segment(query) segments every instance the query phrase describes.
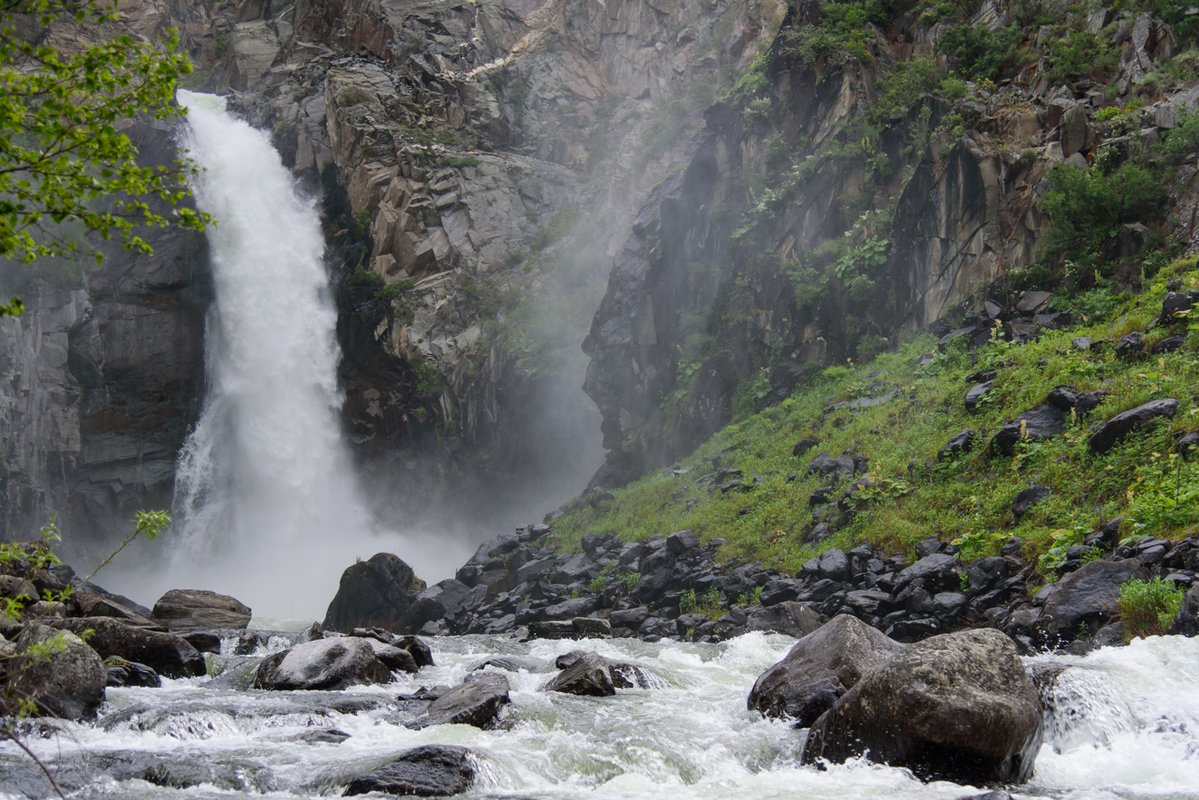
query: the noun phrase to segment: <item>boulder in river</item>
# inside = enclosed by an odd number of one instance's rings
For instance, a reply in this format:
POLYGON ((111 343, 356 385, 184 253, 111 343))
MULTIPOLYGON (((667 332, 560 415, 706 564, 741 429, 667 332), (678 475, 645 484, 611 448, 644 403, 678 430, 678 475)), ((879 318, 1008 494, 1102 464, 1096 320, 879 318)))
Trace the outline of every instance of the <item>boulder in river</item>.
POLYGON ((119 656, 130 661, 147 665, 162 676, 173 678, 203 676, 206 672, 206 661, 196 648, 180 636, 165 632, 149 630, 127 624, 120 620, 104 617, 72 618, 55 621, 53 626, 66 629, 78 634, 85 629, 93 630, 87 643, 102 657, 119 656))
POLYGON ((432 702, 426 712, 411 725, 418 729, 441 724, 464 724, 488 730, 496 726, 501 708, 510 702, 510 685, 506 678, 493 672, 473 672, 468 675, 462 684, 445 692, 432 702))
POLYGON ((95 651, 74 634, 38 624, 28 624, 15 640, 12 655, 4 666, 8 681, 0 688, 0 713, 15 714, 23 701, 31 701, 36 715, 46 715, 72 720, 92 718, 105 698, 106 672, 102 661, 95 651), (45 657, 31 657, 28 653, 30 647, 55 641, 60 636, 45 657))
POLYGON ((170 632, 189 633, 197 631, 228 630, 245 630, 249 623, 252 615, 251 609, 233 597, 206 590, 194 589, 173 589, 166 592, 157 602, 152 611, 151 618, 166 627, 170 632))
POLYGON ((146 665, 130 661, 118 656, 110 656, 103 661, 107 675, 107 686, 120 687, 131 686, 156 688, 161 686, 160 676, 151 668, 146 665))
POLYGON ((344 794, 350 796, 376 792, 399 795, 429 797, 452 796, 467 791, 474 782, 476 771, 470 751, 461 747, 445 745, 426 745, 403 753, 396 760, 351 781, 344 794))
POLYGON ((840 615, 798 641, 787 655, 758 678, 750 693, 747 706, 768 716, 793 718, 802 726, 809 726, 838 699, 859 682, 864 673, 902 651, 904 646, 851 615, 840 615))
POLYGON ((801 758, 807 764, 822 758, 837 762, 865 754, 872 760, 908 769, 924 780, 948 780, 963 784, 1022 783, 1031 775, 1034 758, 1041 741, 1041 713, 1037 692, 1010 638, 995 629, 977 629, 931 637, 913 645, 866 673, 859 682, 813 724, 801 758))
POLYGON ((345 632, 358 628, 381 628, 389 631, 402 632, 409 626, 416 597, 426 588, 424 582, 417 578, 411 567, 396 555, 388 553, 378 553, 368 560, 355 563, 343 572, 337 592, 329 606, 323 624, 326 629, 345 632))
POLYGON ((385 646, 370 639, 344 637, 305 642, 264 659, 258 667, 253 684, 255 688, 282 690, 317 690, 340 689, 353 685, 389 683, 393 678, 391 668, 376 656, 375 646, 385 646))

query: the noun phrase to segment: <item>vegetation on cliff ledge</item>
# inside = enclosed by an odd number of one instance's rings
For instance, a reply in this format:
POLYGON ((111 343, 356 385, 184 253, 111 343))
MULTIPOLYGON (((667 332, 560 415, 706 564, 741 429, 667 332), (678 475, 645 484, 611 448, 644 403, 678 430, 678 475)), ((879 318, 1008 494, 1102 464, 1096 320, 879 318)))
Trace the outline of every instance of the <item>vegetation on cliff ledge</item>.
POLYGON ((1199 329, 1186 309, 1162 317, 1167 288, 1199 289, 1197 261, 1179 260, 1161 269, 1141 294, 1122 298, 1105 289, 1103 304, 1115 310, 1088 318, 1076 309, 1077 323, 1020 343, 1006 340, 999 322, 989 340, 970 348, 967 335, 938 339, 926 333, 869 362, 828 367, 817 378, 776 405, 729 425, 680 463, 618 490, 592 495, 554 522, 555 535, 562 546, 575 546, 585 534, 615 534, 632 541, 690 528, 706 541, 724 538, 724 558, 755 560, 792 571, 823 550, 868 542, 911 555, 917 542, 930 536, 956 543, 964 560, 995 553, 1014 536, 1050 581, 1070 546, 1081 544, 1085 535, 1118 518, 1121 536, 1179 538, 1199 531, 1199 459, 1192 459, 1185 436, 1199 429, 1199 329), (994 436, 1063 385, 1076 393, 1103 392, 1097 407, 1087 413, 1068 412, 1062 434, 1038 440, 1020 421, 1010 455, 993 445, 994 436), (1107 452, 1095 453, 1088 440, 1100 423, 1118 413, 1162 397, 1178 400, 1177 414, 1136 429, 1107 452), (968 411, 964 398, 973 385, 993 381, 968 411), (972 430, 961 450, 942 452, 951 438, 972 430))

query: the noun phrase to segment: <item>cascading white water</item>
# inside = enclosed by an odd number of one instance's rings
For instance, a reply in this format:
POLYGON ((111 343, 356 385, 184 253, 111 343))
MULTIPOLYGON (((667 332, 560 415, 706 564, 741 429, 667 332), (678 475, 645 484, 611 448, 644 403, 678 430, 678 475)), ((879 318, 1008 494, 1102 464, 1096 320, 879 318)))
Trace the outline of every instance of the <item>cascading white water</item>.
POLYGON ((190 111, 186 147, 202 170, 194 188, 198 205, 217 220, 208 233, 216 301, 208 327, 208 393, 200 421, 185 446, 177 473, 175 541, 163 545, 173 551, 171 574, 162 583, 212 589, 237 596, 258 614, 276 618, 321 618, 336 589, 338 575, 354 560, 386 548, 403 554, 397 537, 375 538, 341 438, 338 416, 341 399, 335 376, 339 357, 319 216, 312 202, 302 197, 267 135, 226 113, 223 98, 181 92, 179 100, 190 111))
MULTIPOLYGON (((916 780, 910 772, 858 760, 820 768, 799 763, 804 732, 746 709, 745 699, 757 675, 785 654, 795 640, 756 632, 719 645, 615 640, 517 642, 507 637, 429 638, 436 666, 396 676, 396 683, 330 692, 268 692, 235 690, 241 657, 226 655, 214 660, 220 677, 169 681, 160 689, 113 689, 96 725, 61 724, 63 735, 26 741, 63 781, 106 797, 151 800, 167 797, 196 800, 254 796, 307 800, 339 794, 353 777, 380 766, 410 748, 432 743, 468 746, 478 757, 479 783, 462 798, 525 800, 796 800, 953 800, 980 795, 986 788, 916 780), (459 684, 481 662, 497 654, 527 660, 527 669, 503 672, 512 689, 500 729, 484 731, 465 725, 440 725, 414 730, 403 724, 418 714, 394 698, 426 686, 459 684), (580 648, 645 666, 662 679, 655 689, 619 689, 614 697, 584 697, 544 691, 556 655, 580 648), (333 729, 349 738, 312 742, 312 733, 333 729)), ((1199 639, 1158 637, 1082 657, 1041 656, 1063 670, 1056 683, 1043 746, 1029 784, 1007 788, 1019 800, 1199 800, 1199 639)), ((44 796, 45 778, 16 746, 0 740, 0 797, 44 796)), ((276 638, 269 649, 285 648, 288 642, 276 638)))

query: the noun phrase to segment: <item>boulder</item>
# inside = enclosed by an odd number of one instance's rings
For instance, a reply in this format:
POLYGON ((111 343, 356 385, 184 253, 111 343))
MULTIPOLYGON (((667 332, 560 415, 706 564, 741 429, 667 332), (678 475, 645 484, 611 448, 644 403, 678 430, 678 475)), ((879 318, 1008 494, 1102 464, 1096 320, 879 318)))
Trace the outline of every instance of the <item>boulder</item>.
POLYGON ((118 656, 129 661, 147 665, 160 675, 171 678, 193 677, 206 675, 206 663, 202 654, 192 645, 179 635, 136 627, 117 619, 102 617, 70 618, 53 622, 54 626, 79 634, 84 630, 93 630, 88 643, 101 657, 118 656))
POLYGON ((164 625, 170 632, 187 633, 198 631, 227 630, 245 630, 251 620, 251 609, 233 597, 206 590, 192 589, 171 589, 156 602, 150 618, 164 625))
POLYGON ((501 708, 510 702, 510 685, 506 678, 493 672, 474 672, 467 675, 462 684, 444 693, 434 700, 424 714, 412 723, 411 727, 418 729, 441 724, 463 724, 489 730, 497 725, 501 708))
POLYGON ((798 638, 806 636, 824 625, 824 618, 804 603, 796 601, 786 601, 767 607, 763 606, 750 611, 747 616, 746 629, 752 631, 768 631, 798 638))
POLYGON ((1165 398, 1151 401, 1116 415, 1104 422, 1088 441, 1091 452, 1099 454, 1110 450, 1132 431, 1145 426, 1155 420, 1161 418, 1171 418, 1177 413, 1178 401, 1172 398, 1165 398))
POLYGON ((1199 635, 1199 582, 1190 587, 1168 632, 1177 635, 1192 636, 1199 635))
POLYGON ((555 662, 556 667, 563 670, 568 670, 587 658, 607 668, 615 688, 655 688, 661 686, 662 682, 650 669, 634 663, 612 661, 592 652, 572 651, 558 657, 555 662))
POLYGON ((338 590, 328 608, 323 624, 326 629, 347 632, 359 627, 376 627, 397 632, 405 631, 409 625, 416 597, 426 588, 424 582, 417 578, 411 567, 392 553, 379 553, 367 560, 348 567, 342 574, 338 590))
POLYGON ((935 636, 915 644, 870 671, 813 725, 801 757, 806 764, 822 758, 837 762, 865 754, 872 760, 908 769, 924 780, 948 780, 963 784, 1020 783, 1028 779, 1041 738, 1041 714, 1037 692, 1010 638, 995 629, 979 629, 935 636))
POLYGON ((937 453, 937 461, 942 462, 951 460, 973 449, 978 437, 978 432, 973 429, 965 429, 952 437, 937 453))
POLYGON ((113 687, 131 686, 156 688, 161 686, 160 676, 150 667, 115 656, 110 656, 103 661, 106 671, 106 685, 113 687))
POLYGON ((384 630, 376 628, 355 628, 349 635, 353 637, 370 639, 405 651, 410 655, 414 669, 405 669, 405 671, 415 672, 417 668, 434 665, 431 649, 423 640, 411 635, 396 635, 384 630))
POLYGON ((339 689, 354 685, 388 683, 393 679, 392 670, 376 656, 376 646, 387 646, 369 639, 343 637, 306 642, 265 658, 257 668, 253 688, 283 690, 310 690, 339 689))
POLYGON ((1013 455, 1017 444, 1023 440, 1042 440, 1052 438, 1063 433, 1067 416, 1065 411, 1056 404, 1046 403, 1019 415, 1014 421, 1004 424, 990 441, 992 450, 1007 456, 1013 455))
POLYGON ((4 667, 8 678, 0 696, 0 713, 15 714, 23 701, 32 701, 35 714, 73 720, 92 719, 105 697, 106 674, 103 662, 96 652, 73 633, 38 624, 27 624, 15 641, 14 656, 4 667), (47 655, 35 658, 28 654, 29 647, 53 641, 57 636, 61 644, 51 647, 47 655))
POLYGON ((594 652, 581 655, 550 680, 544 687, 544 691, 553 691, 588 696, 610 696, 615 694, 616 687, 608 661, 594 652))
POLYGON ((474 782, 476 771, 470 751, 461 747, 445 745, 426 745, 403 753, 396 760, 351 781, 343 795, 350 796, 376 792, 399 795, 429 797, 453 796, 467 791, 474 782))
POLYGON ((858 683, 864 673, 905 649, 903 645, 890 639, 877 630, 849 615, 839 615, 815 631, 801 638, 787 655, 757 678, 748 698, 747 706, 767 716, 793 718, 800 726, 808 726, 832 706, 835 701, 858 683))
POLYGON ((1118 602, 1121 585, 1133 579, 1143 579, 1148 575, 1137 559, 1091 561, 1058 581, 1045 603, 1037 627, 1043 643, 1053 646, 1069 642, 1081 634, 1093 634, 1108 623, 1119 618, 1118 602))

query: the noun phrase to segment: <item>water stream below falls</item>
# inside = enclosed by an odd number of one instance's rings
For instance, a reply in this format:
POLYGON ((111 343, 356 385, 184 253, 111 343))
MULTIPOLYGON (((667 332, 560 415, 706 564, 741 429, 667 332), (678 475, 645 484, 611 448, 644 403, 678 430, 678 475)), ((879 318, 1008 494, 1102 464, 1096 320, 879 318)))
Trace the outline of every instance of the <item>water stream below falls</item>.
MULTIPOLYGON (((757 675, 787 652, 794 640, 774 635, 751 634, 717 645, 621 640, 519 642, 494 636, 430 638, 436 665, 387 685, 328 692, 276 692, 234 689, 229 678, 245 657, 214 657, 214 668, 230 667, 223 677, 168 681, 159 689, 110 689, 98 722, 30 730, 25 741, 52 769, 72 797, 155 798, 308 798, 340 795, 350 780, 417 746, 431 743, 465 745, 477 754, 481 776, 466 798, 716 800, 916 798, 952 800, 981 791, 948 783, 922 784, 905 771, 859 761, 820 768, 799 765, 797 755, 805 733, 745 710, 745 698, 757 675), (396 697, 424 686, 457 685, 471 669, 492 655, 529 657, 551 666, 555 656, 578 647, 648 667, 663 680, 660 688, 619 690, 615 697, 589 698, 541 691, 549 672, 508 672, 512 702, 503 713, 503 729, 484 731, 461 725, 439 725, 416 731, 402 724, 413 716, 396 697), (322 742, 314 733, 336 729, 350 736, 339 743, 322 742)), ((1063 800, 1198 800, 1199 788, 1199 640, 1162 636, 1080 657, 1046 657, 1066 666, 1052 691, 1058 708, 1048 714, 1045 740, 1030 784, 1009 789, 1015 797, 1063 800)), ((9 742, 0 746, 0 798, 44 797, 50 793, 44 775, 9 742)), ((286 648, 288 640, 276 636, 268 649, 286 648)))

